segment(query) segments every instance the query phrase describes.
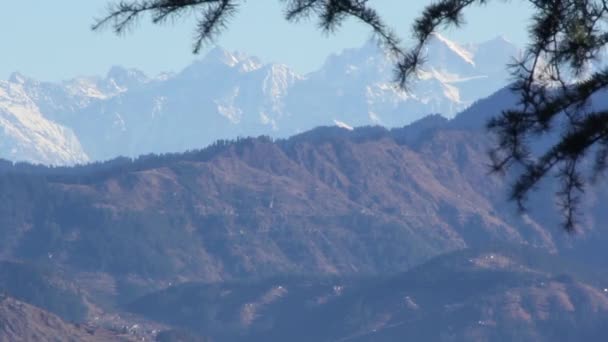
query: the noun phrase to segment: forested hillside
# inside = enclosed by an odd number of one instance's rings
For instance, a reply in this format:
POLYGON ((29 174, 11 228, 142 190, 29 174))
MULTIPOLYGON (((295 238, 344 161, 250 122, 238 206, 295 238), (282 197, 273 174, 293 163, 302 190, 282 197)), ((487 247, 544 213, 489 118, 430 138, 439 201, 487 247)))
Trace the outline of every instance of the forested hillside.
MULTIPOLYGON (((521 214, 507 199, 509 177, 489 176, 486 155, 489 139, 482 128, 489 102, 480 102, 453 120, 433 115, 400 129, 366 127, 350 130, 337 127, 322 127, 287 139, 275 140, 265 137, 220 141, 205 149, 185 153, 123 158, 71 168, 53 168, 5 162, 0 165, 0 228, 3 238, 0 242, 3 260, 19 260, 22 275, 37 285, 21 294, 9 281, 4 283, 8 293, 72 319, 87 321, 94 319, 114 327, 130 320, 114 314, 134 309, 148 325, 155 320, 192 330, 187 312, 180 323, 155 315, 157 299, 146 304, 145 295, 177 285, 191 283, 216 284, 211 293, 242 282, 260 282, 270 287, 277 276, 300 291, 299 279, 342 279, 358 289, 368 284, 381 287, 384 278, 412 270, 436 256, 467 248, 477 249, 498 246, 524 247, 597 269, 606 262, 607 233, 600 223, 607 220, 600 204, 606 199, 605 187, 598 185, 582 205, 587 216, 578 233, 569 236, 560 227, 560 215, 551 199, 552 183, 530 199, 530 212, 521 214), (61 272, 61 285, 47 274, 61 272), (52 299, 65 295, 65 302, 52 299)), ((530 271, 505 276, 515 279, 511 289, 518 296, 534 296, 539 282, 554 284, 556 297, 577 296, 580 286, 594 299, 580 301, 596 322, 603 322, 602 281, 573 278, 584 285, 568 285, 561 278, 553 280, 560 272, 521 265, 530 271)), ((500 308, 506 292, 500 289, 461 305, 472 310, 470 317, 500 308)), ((469 280, 466 270, 454 274, 464 288, 475 285, 477 273, 469 280)), ((352 322, 323 337, 327 338, 356 333, 352 322)), ((497 109, 512 100, 503 91, 492 98, 497 109)), ((525 337, 548 336, 543 328, 536 326, 525 337)), ((322 281, 318 291, 332 292, 334 284, 322 281)), ((454 336, 471 333, 468 323, 459 327, 454 336)), ((196 332, 208 337, 224 336, 221 331, 196 332)), ((242 300, 230 303, 237 312, 248 302, 242 300)), ((230 291, 247 294, 252 288, 245 286, 230 291)), ((377 320, 376 312, 356 320, 377 320)), ((446 323, 461 316, 446 312, 446 323)), ((430 339, 428 332, 418 331, 412 334, 430 339)), ((263 327, 261 335, 278 333, 263 327)), ((221 302, 217 310, 229 310, 221 302)), ((244 329, 251 338, 259 335, 244 329)), ((417 278, 407 272, 404 279, 417 278)), ((222 324, 233 324, 224 316, 222 324)), ((387 321, 378 327, 393 326, 387 321)), ((584 324, 572 323, 576 330, 584 324)))

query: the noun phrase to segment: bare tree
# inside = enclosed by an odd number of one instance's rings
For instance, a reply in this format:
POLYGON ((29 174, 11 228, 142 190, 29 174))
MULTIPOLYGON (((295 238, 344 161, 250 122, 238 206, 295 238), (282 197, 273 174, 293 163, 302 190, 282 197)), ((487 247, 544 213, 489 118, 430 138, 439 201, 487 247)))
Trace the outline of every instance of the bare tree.
MULTIPOLYGON (((608 0, 527 0, 533 10, 528 30, 529 42, 521 59, 508 66, 513 76, 512 90, 521 96, 517 107, 505 111, 488 123, 489 130, 495 134, 496 144, 490 153, 493 171, 502 172, 517 164, 521 166, 510 195, 523 209, 526 197, 540 181, 553 173, 561 182, 561 190, 556 194, 564 211, 564 227, 569 231, 574 230, 579 199, 586 183, 601 174, 608 166, 608 108, 599 110, 589 105, 592 95, 597 94, 608 86, 608 69, 587 70, 590 64, 599 58, 608 41, 608 0), (551 134, 559 136, 548 148, 535 155, 530 152, 531 144, 544 135, 551 134), (583 163, 591 153, 592 163, 583 163), (593 165, 587 169, 581 165, 593 165)), ((331 32, 339 28, 346 18, 354 18, 369 26, 377 41, 396 57, 395 82, 404 89, 414 80, 424 61, 423 49, 434 31, 464 24, 464 11, 473 6, 488 5, 490 0, 438 0, 428 5, 413 23, 414 46, 404 48, 399 38, 367 0, 280 0, 284 5, 286 20, 294 22, 304 19, 317 20, 321 30, 331 32)), ((131 0, 111 4, 106 16, 96 21, 92 29, 110 26, 118 33, 122 33, 145 13, 150 13, 153 22, 159 24, 185 16, 195 16, 197 20, 193 50, 197 53, 204 44, 213 41, 246 0, 157 0, 139 1, 131 0)))

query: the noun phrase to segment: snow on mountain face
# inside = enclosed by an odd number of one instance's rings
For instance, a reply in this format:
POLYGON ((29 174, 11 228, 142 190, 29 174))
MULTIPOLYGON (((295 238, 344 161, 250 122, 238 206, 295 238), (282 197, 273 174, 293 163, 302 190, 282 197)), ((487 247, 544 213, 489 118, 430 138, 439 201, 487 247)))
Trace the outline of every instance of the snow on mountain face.
POLYGON ((425 51, 427 55, 427 63, 433 67, 443 69, 447 71, 462 73, 468 73, 475 72, 475 65, 474 56, 472 52, 454 42, 449 40, 437 33, 433 33, 425 51))
POLYGON ((194 63, 183 71, 163 81, 150 83, 134 91, 127 91, 104 101, 99 101, 83 109, 71 124, 90 156, 95 159, 108 159, 120 154, 131 156, 148 153, 158 153, 180 151, 202 147, 217 140, 242 136, 273 134, 286 112, 282 99, 293 84, 303 78, 285 66, 273 64, 264 66, 256 59, 215 49, 204 58, 194 63))
POLYGON ((50 121, 44 117, 35 103, 30 99, 25 91, 22 78, 14 77, 8 82, 0 82, 0 158, 18 161, 25 161, 39 163, 59 165, 83 163, 89 160, 84 152, 72 130, 50 121))
POLYGON ((105 78, 97 77, 81 77, 65 81, 59 84, 47 82, 39 82, 20 75, 23 86, 29 97, 39 106, 46 117, 59 123, 69 125, 78 111, 90 105, 94 102, 106 100, 128 90, 134 90, 143 85, 154 81, 137 69, 126 69, 115 65, 110 70, 105 78))
MULTIPOLYGON (((60 146, 73 146, 71 153, 63 147, 54 156, 25 155, 4 143, 0 147, 0 155, 10 159, 25 159, 47 163, 70 163, 86 160, 86 155, 94 160, 112 158, 119 155, 135 156, 146 153, 175 152, 202 147, 218 139, 231 139, 238 136, 265 135, 284 137, 322 125, 339 125, 346 127, 369 125, 401 126, 432 113, 440 113, 449 117, 464 109, 474 101, 489 95, 506 84, 507 76, 504 67, 518 51, 514 45, 500 38, 482 44, 461 46, 435 33, 426 51, 428 59, 411 93, 407 93, 392 84, 394 61, 371 41, 357 49, 348 49, 339 54, 330 56, 319 70, 304 76, 299 75, 285 65, 261 63, 257 58, 216 48, 181 72, 149 78, 138 70, 113 67, 104 78, 97 77, 79 78, 57 84, 38 82, 15 74, 7 84, 19 84, 22 90, 21 97, 29 99, 28 116, 46 124, 45 131, 64 132, 64 142, 60 146)), ((17 100, 7 93, 0 101, 5 117, 22 118, 24 111, 8 104, 17 100)), ((20 128, 35 137, 37 131, 31 125, 20 128)), ((26 140, 12 137, 18 146, 29 146, 26 140)), ((10 124, 6 119, 0 125, 6 132, 10 124)))
POLYGON ((419 80, 414 85, 410 94, 396 88, 392 82, 394 61, 377 47, 373 42, 369 42, 359 49, 349 49, 338 55, 331 56, 320 70, 309 75, 302 82, 298 82, 290 92, 287 101, 293 120, 289 119, 292 125, 297 124, 296 131, 306 130, 315 125, 330 124, 336 120, 355 126, 374 124, 389 126, 401 126, 432 113, 439 113, 450 117, 469 106, 476 100, 488 96, 505 85, 507 80, 506 65, 511 57, 516 57, 518 50, 514 45, 504 40, 491 41, 478 45, 471 45, 466 48, 450 41, 438 34, 434 34, 426 49, 425 54, 428 58, 421 71, 419 80))
POLYGON ((94 102, 106 100, 129 89, 134 89, 151 81, 139 71, 125 69, 121 67, 112 67, 106 78, 92 77, 82 77, 58 83, 40 82, 14 72, 7 81, 0 82, 0 158, 19 161, 58 165, 68 165, 86 162, 90 159, 83 149, 78 138, 71 127, 81 110, 89 106, 94 102))

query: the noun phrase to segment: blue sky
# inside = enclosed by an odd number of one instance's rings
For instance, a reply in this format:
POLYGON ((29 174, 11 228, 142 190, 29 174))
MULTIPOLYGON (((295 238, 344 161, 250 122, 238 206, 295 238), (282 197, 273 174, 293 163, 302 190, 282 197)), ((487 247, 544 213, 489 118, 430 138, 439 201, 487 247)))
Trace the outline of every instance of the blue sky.
MULTIPOLYGON (((94 18, 102 15, 109 1, 105 0, 76 1, 72 0, 43 1, 38 0, 7 1, 0 13, 0 36, 2 40, 2 51, 0 67, 0 78, 6 78, 13 70, 43 80, 58 80, 80 75, 105 74, 109 67, 117 64, 141 69, 152 75, 164 71, 178 71, 197 57, 191 54, 192 20, 159 27, 151 25, 146 17, 134 30, 123 36, 117 37, 111 31, 93 32, 89 30, 94 18)), ((361 45, 371 36, 364 25, 350 21, 338 32, 328 36, 321 33, 316 27, 314 22, 291 24, 283 21, 280 0, 248 0, 217 43, 226 49, 242 51, 258 56, 265 61, 282 62, 304 73, 318 68, 330 53, 361 45)), ((501 34, 521 45, 526 40, 525 25, 529 14, 524 1, 498 1, 486 7, 470 10, 467 14, 467 25, 461 29, 441 33, 459 42, 478 42, 489 39, 501 34)), ((407 38, 412 20, 429 1, 425 0, 370 0, 400 35, 407 38)))

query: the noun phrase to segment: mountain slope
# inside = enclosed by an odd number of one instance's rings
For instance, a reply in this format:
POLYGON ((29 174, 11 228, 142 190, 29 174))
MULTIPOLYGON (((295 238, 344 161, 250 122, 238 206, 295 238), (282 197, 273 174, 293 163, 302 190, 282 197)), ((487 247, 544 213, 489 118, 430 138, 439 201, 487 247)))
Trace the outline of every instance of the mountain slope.
POLYGON ((338 278, 292 277, 217 284, 184 284, 142 297, 128 306, 131 310, 166 323, 204 333, 223 341, 312 341, 397 341, 405 338, 428 341, 553 341, 600 340, 605 335, 608 318, 608 296, 601 286, 608 278, 581 271, 580 265, 569 265, 563 260, 536 250, 508 247, 488 247, 478 250, 470 249, 441 256, 398 276, 342 279, 338 278))
POLYGON ((54 254, 53 262, 81 272, 96 272, 117 280, 124 279, 133 286, 153 288, 177 279, 210 281, 290 273, 357 274, 382 274, 405 270, 436 255, 460 248, 480 246, 496 241, 536 246, 548 251, 604 260, 595 256, 607 238, 600 226, 606 215, 598 208, 607 194, 604 188, 596 188, 595 201, 587 204, 589 222, 574 239, 563 235, 555 209, 550 201, 533 202, 534 210, 522 216, 505 199, 505 179, 486 175, 488 137, 481 131, 458 128, 457 122, 431 117, 401 129, 388 130, 378 127, 359 128, 352 131, 335 127, 320 128, 288 139, 274 142, 267 138, 242 139, 235 142, 220 142, 206 149, 185 154, 143 157, 135 161, 124 159, 82 167, 53 169, 7 165, 0 167, 1 202, 6 204, 1 208, 2 249, 6 256, 31 260, 46 260, 48 252, 54 254))
POLYGON ((20 262, 1 261, 0 264, 0 291, 18 300, 22 301, 53 313, 65 320, 76 322, 84 322, 87 317, 88 310, 80 292, 65 278, 65 273, 52 269, 20 262))
MULTIPOLYGON (((185 291, 211 305, 174 314, 195 324, 204 315, 205 326, 244 332, 248 336, 285 339, 278 321, 296 330, 307 326, 298 319, 317 324, 336 322, 331 326, 303 331, 299 337, 317 331, 330 333, 320 337, 378 340, 413 334, 423 340, 494 340, 503 335, 515 340, 536 340, 551 336, 550 327, 563 327, 592 334, 603 333, 605 280, 599 274, 608 260, 605 250, 608 239, 602 224, 608 219, 602 205, 608 198, 606 187, 597 184, 584 204, 585 222, 575 236, 563 234, 553 202, 546 200, 556 184, 548 183, 539 197, 531 197, 531 211, 523 215, 505 200, 507 178, 488 176, 486 152, 490 142, 481 124, 500 107, 481 101, 451 121, 435 114, 399 129, 321 127, 287 139, 275 140, 266 137, 219 141, 205 149, 185 153, 143 156, 135 160, 124 158, 82 166, 53 168, 0 161, 0 257, 4 260, 20 260, 24 263, 7 263, 6 274, 15 276, 0 284, 12 295, 54 311, 82 314, 82 298, 86 299, 88 318, 124 327, 131 318, 116 312, 121 304, 165 288, 173 297, 141 304, 148 311, 159 305, 185 302, 179 291, 171 292, 172 286, 192 282, 204 282, 185 291), (478 249, 496 244, 521 245, 592 266, 591 278, 575 268, 573 281, 559 276, 562 268, 541 263, 541 258, 518 259, 521 253, 495 259, 465 254, 420 266, 435 256, 466 248, 478 249), (317 311, 296 310, 318 299, 333 303, 334 279, 357 280, 356 291, 344 290, 345 299, 317 311), (54 301, 67 293, 57 290, 57 278, 30 272, 29 264, 43 264, 58 272, 80 296, 54 301), (240 296, 226 307, 221 296, 226 287, 240 296), (326 281, 306 287, 310 275, 326 281), (287 294, 274 282, 277 278, 289 285, 287 294), (29 289, 44 296, 24 296, 18 291, 29 289), (425 308, 415 312, 403 311, 403 306, 425 308), (294 312, 291 316, 278 317, 271 312, 294 312), (385 280, 386 276, 405 272, 406 276, 385 280), (388 297, 378 296, 374 288, 382 288, 388 297), (447 283, 454 285, 454 292, 444 290, 447 283), (545 294, 541 283, 551 284, 545 294), (432 317, 440 317, 440 330, 432 317), (254 281, 270 277, 270 283, 254 281), (545 315, 549 307, 556 316, 545 315), (20 289, 16 282, 30 284, 20 289), (410 279, 428 281, 421 285, 410 279), (436 291, 425 292, 432 284, 436 291), (228 312, 229 319, 217 312, 228 312), (470 294, 477 288, 479 297, 470 294)), ((508 93, 500 92, 493 97, 500 103, 511 101, 508 93)), ((146 335, 158 329, 146 323, 146 335)), ((223 336, 224 331, 198 331, 223 336)), ((156 313, 152 318, 167 321, 156 313)))
POLYGON ((5 341, 80 341, 84 342, 105 341, 135 341, 136 339, 129 336, 91 326, 70 324, 62 320, 58 317, 45 311, 10 297, 3 296, 0 299, 0 340, 5 341))

